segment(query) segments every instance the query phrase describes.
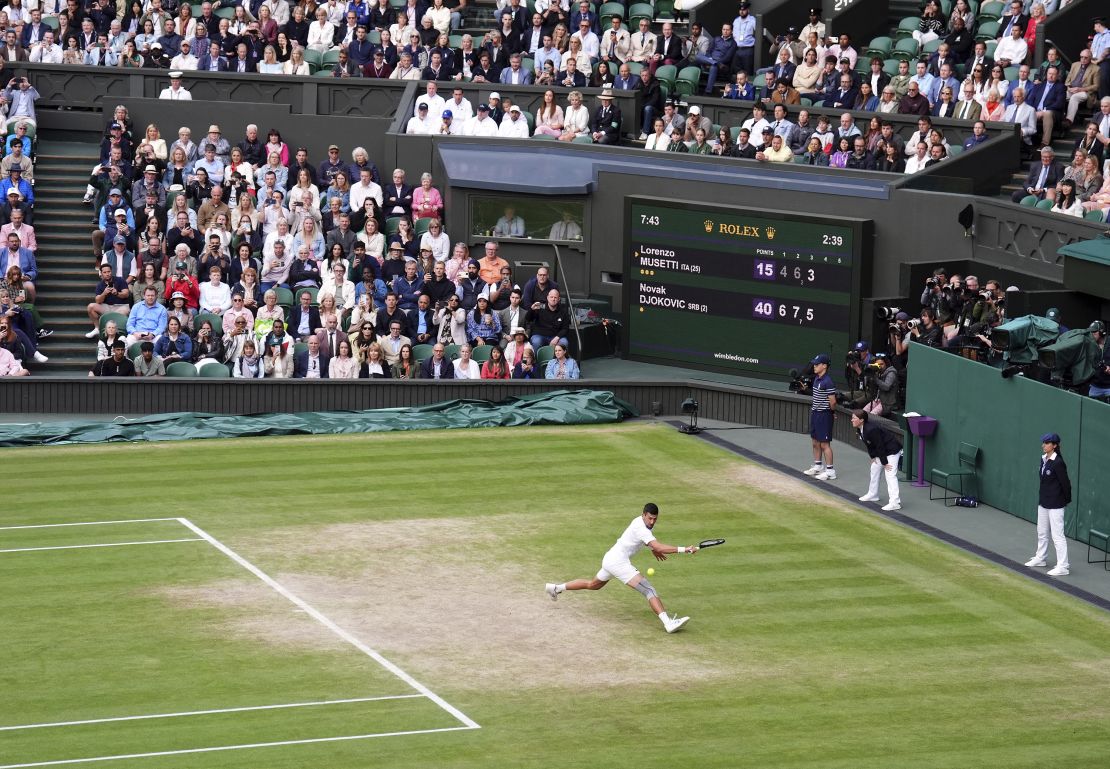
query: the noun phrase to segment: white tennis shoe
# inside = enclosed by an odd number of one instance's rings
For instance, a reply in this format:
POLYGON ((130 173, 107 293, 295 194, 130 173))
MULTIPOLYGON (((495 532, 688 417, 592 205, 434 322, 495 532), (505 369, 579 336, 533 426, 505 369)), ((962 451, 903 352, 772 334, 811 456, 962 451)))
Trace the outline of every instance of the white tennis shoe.
POLYGON ((1035 557, 1023 564, 1027 567, 1043 567, 1047 565, 1046 561, 1038 559, 1035 557))
POLYGON ((546 593, 553 601, 557 601, 558 595, 557 585, 554 583, 546 583, 545 588, 546 593))
POLYGON ((861 502, 875 502, 881 499, 876 495, 865 495, 861 496, 857 499, 861 502))
POLYGON ((673 633, 685 625, 691 617, 687 616, 685 617, 673 617, 669 619, 667 623, 665 623, 665 629, 668 634, 673 633))
POLYGON ((815 475, 815 479, 820 480, 836 480, 837 476, 836 471, 832 469, 825 469, 815 475))
POLYGON ((1059 566, 1057 566, 1047 572, 1048 575, 1053 576, 1068 576, 1070 573, 1069 569, 1059 566))
POLYGON ((809 476, 815 476, 820 473, 824 472, 824 466, 816 464, 811 466, 807 469, 803 471, 803 474, 809 476))

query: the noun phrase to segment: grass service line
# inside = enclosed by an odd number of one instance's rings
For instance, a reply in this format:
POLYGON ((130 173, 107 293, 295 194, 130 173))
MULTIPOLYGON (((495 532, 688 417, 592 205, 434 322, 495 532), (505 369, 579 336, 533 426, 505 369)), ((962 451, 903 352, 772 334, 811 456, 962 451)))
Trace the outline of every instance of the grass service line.
POLYGON ((154 752, 57 760, 38 762, 0 765, 0 769, 29 769, 33 767, 42 767, 111 761, 129 759, 158 757, 272 747, 362 740, 375 738, 461 731, 481 728, 477 726, 456 726, 431 729, 402 731, 345 736, 301 739, 281 741, 175 750, 154 752))
POLYGON ((7 726, 0 726, 0 732, 107 723, 217 714, 297 708, 404 699, 425 698, 424 694, 405 694, 368 697, 257 706, 250 706, 169 713, 104 718, 7 726))
POLYGON ((122 520, 98 521, 77 522, 49 524, 0 526, 0 530, 8 530, 29 529, 80 526, 121 524, 154 522, 167 521, 174 521, 179 519, 171 517, 169 518, 153 518, 122 520))
POLYGON ((206 541, 202 538, 184 538, 178 539, 143 541, 71 545, 6 549, 0 549, 0 554, 9 553, 62 550, 96 548, 112 547, 136 545, 147 545, 173 543, 206 541))
POLYGON ((395 664, 342 628, 314 607, 294 594, 256 566, 186 518, 177 518, 181 523, 251 573, 339 637, 372 659, 453 716, 468 728, 474 729, 481 728, 478 724, 395 664))

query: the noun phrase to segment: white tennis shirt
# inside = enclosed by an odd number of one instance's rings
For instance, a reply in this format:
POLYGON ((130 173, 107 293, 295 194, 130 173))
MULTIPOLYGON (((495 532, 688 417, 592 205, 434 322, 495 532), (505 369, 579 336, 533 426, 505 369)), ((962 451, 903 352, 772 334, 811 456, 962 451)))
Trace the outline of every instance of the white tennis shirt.
POLYGON ((610 560, 630 560, 640 549, 656 539, 651 529, 647 527, 641 515, 632 521, 609 551, 604 556, 603 561, 610 560))

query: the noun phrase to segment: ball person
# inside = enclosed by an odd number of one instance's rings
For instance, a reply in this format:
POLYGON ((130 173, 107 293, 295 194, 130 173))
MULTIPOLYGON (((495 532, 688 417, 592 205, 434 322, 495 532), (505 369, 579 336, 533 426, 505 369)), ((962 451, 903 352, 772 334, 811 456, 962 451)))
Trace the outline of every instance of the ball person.
POLYGON ((810 430, 813 458, 813 465, 803 473, 819 480, 835 480, 837 476, 833 463, 833 452, 831 446, 835 409, 837 399, 835 385, 828 373, 830 358, 825 354, 819 354, 811 362, 815 375, 812 387, 810 430))

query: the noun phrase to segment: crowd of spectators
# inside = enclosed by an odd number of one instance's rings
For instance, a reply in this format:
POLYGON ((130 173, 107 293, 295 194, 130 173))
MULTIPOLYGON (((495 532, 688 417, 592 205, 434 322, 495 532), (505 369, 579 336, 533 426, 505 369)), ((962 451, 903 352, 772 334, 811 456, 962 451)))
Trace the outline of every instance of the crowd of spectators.
POLYGON ((97 364, 89 374, 160 376, 174 363, 189 363, 199 371, 214 365, 243 378, 579 378, 579 367, 568 354, 569 309, 546 266, 521 286, 495 240, 484 244, 482 257, 474 259, 466 242, 453 242, 443 228, 444 199, 427 172, 414 187, 403 169, 395 169, 385 183, 363 147, 352 148, 348 161, 336 144, 328 147, 327 158, 315 163, 304 147, 290 148, 276 130, 262 138, 256 125, 247 125, 240 140, 226 139, 215 123, 197 144, 186 127, 168 145, 157 126, 133 127, 126 109, 118 107, 105 133, 101 162, 93 170, 87 193, 97 212, 91 244, 100 279, 86 308, 91 327, 85 337, 97 340, 97 364))
MULTIPOLYGON (((1037 29, 1057 3, 1012 1, 998 21, 982 22, 965 0, 957 0, 948 13, 929 0, 911 37, 917 48, 899 61, 862 53, 848 33, 828 38, 816 7, 801 30, 791 27, 771 45, 771 66, 755 71, 756 22, 746 1, 714 37, 695 22, 681 38, 672 23, 639 19, 630 31, 623 12, 601 17, 590 2, 540 2, 532 13, 520 0, 499 1, 494 27, 480 37, 453 34, 470 12, 465 2, 411 0, 398 9, 387 1, 320 4, 249 0, 231 7, 205 1, 195 19, 188 3, 160 0, 121 2, 67 0, 64 5, 0 11, 0 60, 166 69, 171 79, 161 98, 187 100, 189 71, 306 75, 327 67, 335 77, 426 80, 406 132, 621 143, 624 121, 613 96, 619 90, 641 91, 645 149, 911 174, 985 141, 987 120, 1018 123, 1034 160, 1016 201, 1051 199, 1053 212, 1077 216, 1110 210, 1110 33, 1103 18, 1095 21, 1089 45, 1069 68, 1051 46, 1042 62, 1032 60, 1037 29), (705 95, 752 103, 750 119, 717 129, 696 104, 685 107, 656 76, 688 65, 702 69, 705 95), (484 104, 472 105, 454 83, 463 82, 550 85, 534 114, 493 91, 484 104), (1085 125, 1067 165, 1056 164, 1051 144, 1059 127, 1085 125), (897 134, 886 114, 917 115, 919 128, 907 140, 897 134), (972 132, 961 142, 934 125, 933 117, 965 122, 972 132), (810 116, 807 104, 843 111, 836 120, 810 116), (584 87, 601 87, 596 105, 584 105, 584 87), (865 123, 851 112, 875 112, 865 123)), ((87 311, 105 361, 119 335, 126 347, 151 343, 153 360, 218 361, 241 373, 242 345, 227 348, 228 338, 250 337, 262 375, 283 376, 286 365, 265 365, 291 339, 318 346, 292 352, 342 360, 341 350, 322 343, 331 317, 341 331, 370 318, 373 335, 424 344, 489 346, 491 321, 515 301, 494 275, 482 273, 488 305, 481 305, 469 271, 469 250, 442 231, 443 198, 427 173, 414 188, 398 168, 385 185, 364 149, 355 147, 348 162, 334 145, 320 163, 286 143, 276 129, 263 136, 251 125, 234 145, 214 124, 196 143, 186 127, 170 142, 154 124, 138 132, 119 109, 105 136, 84 197, 97 210, 91 250, 102 277, 87 311), (179 334, 195 342, 188 355, 157 348, 175 315, 179 334), (319 325, 300 312, 296 329, 287 325, 305 287, 319 325), (421 315, 422 286, 452 283, 458 307, 438 288, 421 315), (128 314, 126 326, 103 338, 100 319, 108 313, 128 314), (398 337, 381 317, 401 319, 398 337), (278 291, 290 291, 295 299, 278 303, 278 291)), ((0 211, 9 248, 0 302, 24 356, 39 356, 35 341, 49 333, 17 305, 34 300, 34 263, 32 131, 37 93, 24 78, 14 78, 1 96, 9 128, 0 211)), ((510 346, 521 326, 528 343, 514 348, 508 369, 520 363, 525 348, 559 343, 566 332, 532 333, 548 297, 523 297, 526 319, 496 330, 510 346)), ((351 339, 350 356, 364 374, 370 343, 351 339)), ((401 352, 382 348, 391 373, 401 352)), ((554 357, 563 376, 578 368, 554 357)))

